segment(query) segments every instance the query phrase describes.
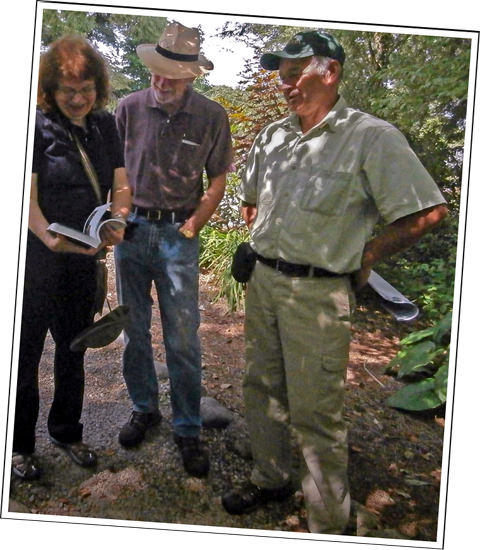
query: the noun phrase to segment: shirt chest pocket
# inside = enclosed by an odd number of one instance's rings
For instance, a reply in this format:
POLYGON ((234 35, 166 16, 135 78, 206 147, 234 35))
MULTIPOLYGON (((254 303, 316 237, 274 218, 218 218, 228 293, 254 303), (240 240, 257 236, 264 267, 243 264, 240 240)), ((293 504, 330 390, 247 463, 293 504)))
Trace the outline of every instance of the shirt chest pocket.
POLYGON ((338 172, 316 169, 315 174, 311 174, 306 183, 301 197, 300 204, 301 209, 307 212, 318 213, 330 216, 340 216, 345 209, 346 203, 348 197, 353 174, 345 172, 338 172))
POLYGON ((205 163, 205 149, 201 144, 201 140, 192 140, 183 138, 179 145, 177 150, 175 150, 171 161, 173 170, 180 175, 191 178, 197 178, 202 171, 205 163))

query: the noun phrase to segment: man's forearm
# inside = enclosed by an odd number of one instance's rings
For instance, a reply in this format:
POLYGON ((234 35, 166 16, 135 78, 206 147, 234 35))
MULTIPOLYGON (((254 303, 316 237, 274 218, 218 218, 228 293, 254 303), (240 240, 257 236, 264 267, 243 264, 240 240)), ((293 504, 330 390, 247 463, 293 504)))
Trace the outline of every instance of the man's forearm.
POLYGON ((362 260, 362 266, 371 267, 376 263, 386 258, 410 247, 416 242, 426 233, 432 229, 447 215, 448 211, 447 206, 442 204, 399 219, 387 226, 382 233, 367 243, 364 249, 362 260))
POLYGON ((399 219, 387 226, 381 234, 374 238, 366 244, 363 253, 361 264, 361 269, 355 275, 357 289, 362 288, 367 282, 374 264, 382 260, 410 247, 416 242, 426 233, 431 230, 442 220, 447 216, 448 212, 446 205, 442 204, 399 219))
POLYGON ((242 201, 241 210, 241 214, 244 221, 248 228, 250 228, 257 214, 257 208, 256 204, 247 203, 244 201, 242 201))
POLYGON ((181 229, 188 232, 187 236, 190 236, 190 232, 196 236, 216 211, 224 195, 226 183, 226 174, 214 178, 211 179, 209 188, 202 197, 198 206, 194 212, 181 229))

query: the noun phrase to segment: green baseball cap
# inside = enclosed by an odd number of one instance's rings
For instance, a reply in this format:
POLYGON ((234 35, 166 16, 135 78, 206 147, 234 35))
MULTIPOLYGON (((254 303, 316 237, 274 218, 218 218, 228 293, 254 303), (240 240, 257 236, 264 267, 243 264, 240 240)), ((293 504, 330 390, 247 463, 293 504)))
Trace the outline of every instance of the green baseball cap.
POLYGON ((309 31, 301 32, 293 36, 286 45, 284 49, 268 53, 263 54, 260 60, 261 66, 267 70, 278 70, 282 59, 300 59, 316 55, 328 57, 337 60, 343 65, 345 60, 345 53, 343 48, 333 36, 320 30, 309 31))

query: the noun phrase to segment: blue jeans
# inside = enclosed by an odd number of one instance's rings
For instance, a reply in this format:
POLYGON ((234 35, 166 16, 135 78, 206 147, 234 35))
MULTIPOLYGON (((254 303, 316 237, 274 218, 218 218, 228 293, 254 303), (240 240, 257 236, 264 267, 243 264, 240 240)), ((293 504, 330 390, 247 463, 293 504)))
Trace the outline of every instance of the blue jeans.
POLYGON ((197 437, 201 426, 200 409, 202 368, 200 343, 198 333, 200 318, 198 303, 198 278, 199 238, 188 239, 179 232, 180 223, 174 224, 166 221, 150 222, 143 217, 131 214, 129 219, 138 224, 131 240, 122 242, 115 250, 117 289, 119 302, 130 306, 130 319, 125 331, 125 348, 123 358, 123 374, 135 410, 146 413, 158 411, 158 384, 155 370, 150 330, 151 326, 153 300, 151 293, 152 281, 157 289, 170 384, 170 395, 173 417, 173 431, 182 437, 197 437))

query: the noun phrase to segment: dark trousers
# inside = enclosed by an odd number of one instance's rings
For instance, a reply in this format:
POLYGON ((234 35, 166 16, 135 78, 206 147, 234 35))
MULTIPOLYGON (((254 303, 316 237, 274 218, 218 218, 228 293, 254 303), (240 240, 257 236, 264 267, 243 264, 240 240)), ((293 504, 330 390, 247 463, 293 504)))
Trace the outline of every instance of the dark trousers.
POLYGON ((38 370, 46 336, 49 329, 55 343, 54 366, 54 395, 48 418, 48 429, 51 436, 64 443, 73 443, 82 439, 83 426, 80 422, 83 404, 84 384, 84 352, 72 352, 69 348, 72 339, 92 322, 95 290, 95 259, 76 254, 53 253, 34 236, 29 234, 27 249, 18 371, 13 452, 32 453, 35 448, 35 431, 39 410, 38 370))

